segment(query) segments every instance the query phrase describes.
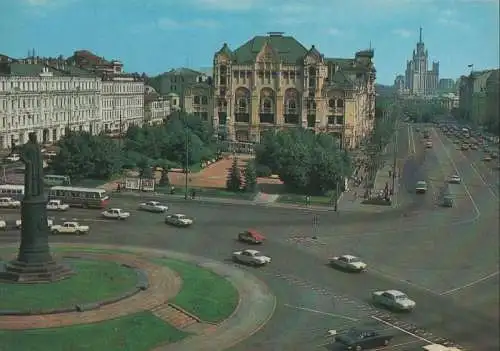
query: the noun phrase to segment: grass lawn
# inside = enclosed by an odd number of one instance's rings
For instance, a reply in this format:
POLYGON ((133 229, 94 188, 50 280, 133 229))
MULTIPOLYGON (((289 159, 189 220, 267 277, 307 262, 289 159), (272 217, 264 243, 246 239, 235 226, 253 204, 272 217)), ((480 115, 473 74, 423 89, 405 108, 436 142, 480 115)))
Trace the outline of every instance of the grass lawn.
POLYGON ((149 312, 142 312, 124 317, 92 324, 88 324, 57 328, 40 329, 21 331, 0 330, 0 351, 12 351, 16 350, 33 351, 125 351, 149 351, 160 344, 178 341, 190 335, 167 324, 149 312))
MULTIPOLYGON (((293 204, 306 205, 306 195, 290 194, 283 194, 278 198, 277 202, 282 203, 289 203, 293 204)), ((310 196, 310 204, 317 206, 334 206, 334 198, 332 198, 332 194, 328 196, 310 196)))
POLYGON ((178 273, 182 280, 182 288, 179 293, 171 302, 175 304, 198 317, 206 322, 219 322, 229 317, 237 306, 239 298, 236 288, 226 279, 208 270, 200 268, 192 264, 170 259, 155 259, 156 263, 165 265, 178 273))
POLYGON ((35 310, 44 310, 71 307, 77 304, 96 302, 100 300, 116 297, 134 288, 137 282, 137 273, 132 269, 122 266, 115 262, 79 259, 72 259, 67 261, 76 270, 77 274, 65 280, 48 284, 35 284, 31 285, 0 283, 0 310, 18 310, 22 311, 35 310))

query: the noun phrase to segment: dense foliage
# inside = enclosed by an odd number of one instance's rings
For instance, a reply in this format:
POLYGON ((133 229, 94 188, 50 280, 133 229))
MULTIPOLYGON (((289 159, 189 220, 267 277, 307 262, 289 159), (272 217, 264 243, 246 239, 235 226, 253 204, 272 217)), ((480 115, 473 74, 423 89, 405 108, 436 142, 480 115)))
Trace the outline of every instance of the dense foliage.
POLYGON ((84 132, 73 132, 62 138, 58 144, 60 151, 52 163, 53 173, 67 175, 76 180, 87 178, 100 179, 107 179, 121 172, 123 168, 132 169, 138 169, 141 177, 146 178, 152 177, 153 167, 158 167, 163 169, 162 185, 168 186, 168 179, 165 173, 172 168, 181 168, 197 166, 206 161, 215 158, 216 152, 216 147, 212 139, 213 134, 210 123, 192 115, 176 112, 169 119, 167 123, 157 126, 131 126, 123 137, 122 144, 104 135, 94 136, 84 132))
POLYGON ((244 173, 244 190, 251 193, 255 192, 257 189, 257 172, 256 168, 255 163, 253 160, 249 160, 245 166, 244 173))
POLYGON ((342 178, 350 173, 351 169, 350 160, 346 152, 340 150, 337 139, 327 134, 315 134, 309 131, 300 129, 264 133, 261 139, 261 143, 256 148, 256 156, 257 168, 262 170, 268 168, 273 174, 277 174, 290 192, 314 195, 321 195, 335 188, 342 178))
POLYGON ((232 164, 231 168, 229 170, 226 182, 226 186, 227 190, 234 192, 237 192, 241 190, 242 179, 240 170, 238 165, 238 161, 237 158, 234 158, 232 164))
POLYGON ((433 100, 407 100, 402 102, 402 112, 414 122, 421 123, 428 123, 434 121, 438 117, 449 114, 448 110, 437 101, 433 100))
POLYGON ((123 165, 123 159, 121 151, 116 142, 109 138, 104 136, 93 136, 84 132, 75 133, 71 132, 59 141, 60 152, 56 156, 51 165, 55 174, 67 175, 76 180, 87 178, 100 179, 108 179, 113 175, 119 172, 123 165))

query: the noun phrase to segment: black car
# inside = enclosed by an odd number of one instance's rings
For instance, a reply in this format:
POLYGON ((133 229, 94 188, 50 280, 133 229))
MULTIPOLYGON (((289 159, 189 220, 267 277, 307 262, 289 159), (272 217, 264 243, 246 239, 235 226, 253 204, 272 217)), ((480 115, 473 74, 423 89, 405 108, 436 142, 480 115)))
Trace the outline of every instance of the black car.
POLYGON ((388 345, 394 336, 386 333, 383 334, 373 330, 362 330, 354 328, 350 330, 344 334, 340 334, 335 337, 335 342, 342 345, 345 350, 349 350, 358 351, 376 348, 388 345))

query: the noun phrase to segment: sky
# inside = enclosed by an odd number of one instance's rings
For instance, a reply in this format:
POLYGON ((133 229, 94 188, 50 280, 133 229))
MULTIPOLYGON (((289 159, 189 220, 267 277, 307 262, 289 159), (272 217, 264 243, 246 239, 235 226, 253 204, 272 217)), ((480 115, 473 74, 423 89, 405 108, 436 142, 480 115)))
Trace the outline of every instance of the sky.
POLYGON ((372 47, 375 51, 374 59, 377 70, 377 83, 392 84, 396 75, 403 73, 418 39, 419 27, 423 27, 423 38, 431 60, 440 61, 440 78, 456 78, 469 72, 468 64, 473 64, 475 70, 499 67, 499 0, 0 0, 0 53, 13 57, 25 57, 30 49, 34 48, 38 56, 71 56, 75 50, 86 49, 106 58, 122 60, 127 72, 143 72, 154 75, 179 67, 202 68, 211 67, 214 53, 226 42, 233 50, 257 35, 263 35, 271 31, 278 31, 293 36, 309 49, 313 45, 327 57, 353 57, 356 51, 372 47))

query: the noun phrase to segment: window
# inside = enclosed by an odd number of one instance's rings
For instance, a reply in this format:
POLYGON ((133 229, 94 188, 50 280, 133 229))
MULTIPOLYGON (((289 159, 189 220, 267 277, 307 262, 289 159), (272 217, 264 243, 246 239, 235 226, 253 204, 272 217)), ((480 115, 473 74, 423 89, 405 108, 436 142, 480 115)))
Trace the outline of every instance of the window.
POLYGON ((329 108, 335 108, 336 106, 336 100, 334 99, 329 99, 328 104, 329 108))
POLYGON ((288 114, 297 114, 297 103, 295 99, 290 99, 286 102, 285 109, 285 113, 288 114))
POLYGON ((262 113, 266 113, 268 114, 272 113, 272 102, 270 98, 264 98, 262 103, 261 110, 262 113))
POLYGON ((201 104, 203 105, 207 105, 208 103, 208 97, 206 96, 202 96, 201 99, 201 104))
POLYGON ((328 116, 328 125, 335 125, 336 123, 336 117, 334 116, 328 116))
POLYGON ((248 106, 247 102, 245 98, 239 98, 238 101, 237 105, 238 113, 248 113, 248 106))
POLYGON ((342 108, 344 107, 344 101, 341 99, 337 99, 337 107, 342 108))
POLYGON ((195 96, 194 99, 194 104, 199 105, 200 103, 200 96, 195 96))

